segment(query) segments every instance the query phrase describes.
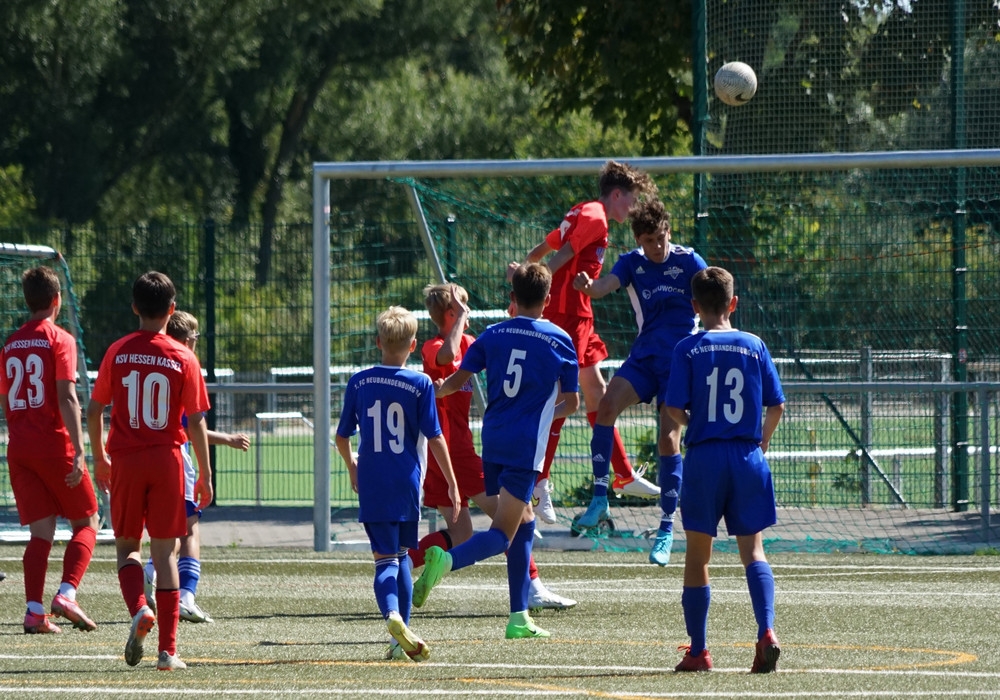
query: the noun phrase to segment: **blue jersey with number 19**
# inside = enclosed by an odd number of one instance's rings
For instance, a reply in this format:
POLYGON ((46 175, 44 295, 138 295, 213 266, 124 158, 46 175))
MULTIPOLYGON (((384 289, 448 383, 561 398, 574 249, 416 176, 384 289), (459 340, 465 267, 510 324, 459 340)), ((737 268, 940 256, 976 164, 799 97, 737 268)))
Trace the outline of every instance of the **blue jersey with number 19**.
POLYGON ((784 398, 776 368, 764 342, 756 335, 736 330, 701 331, 680 341, 675 345, 668 384, 666 405, 690 411, 690 420, 685 433, 685 444, 689 446, 712 440, 746 440, 760 443, 762 439, 762 407, 783 404, 784 398))
POLYGON ((431 380, 423 373, 403 368, 380 365, 357 373, 351 377, 345 390, 343 407, 337 430, 339 437, 349 438, 360 428, 358 470, 359 522, 387 522, 418 521, 420 514, 420 484, 426 457, 426 440, 441 434, 431 380))
POLYGON ((482 457, 484 461, 537 471, 541 471, 557 397, 561 392, 578 392, 578 374, 577 353, 568 334, 549 321, 521 316, 488 327, 468 349, 461 363, 461 369, 477 373, 486 369, 488 404, 483 420, 482 439, 482 457))

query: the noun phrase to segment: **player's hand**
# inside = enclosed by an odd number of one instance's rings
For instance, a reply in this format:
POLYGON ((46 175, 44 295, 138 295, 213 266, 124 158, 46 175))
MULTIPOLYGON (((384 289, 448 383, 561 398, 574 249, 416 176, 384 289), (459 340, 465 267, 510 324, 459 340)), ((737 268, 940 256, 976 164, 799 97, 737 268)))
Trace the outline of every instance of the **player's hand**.
POLYGON ((199 478, 195 484, 194 489, 194 499, 197 504, 199 509, 204 509, 211 505, 214 498, 214 491, 210 479, 199 478))
POLYGON ((520 267, 520 264, 516 262, 512 262, 508 264, 506 272, 506 279, 509 284, 511 282, 515 271, 520 267))
POLYGON ((593 282, 589 275, 585 272, 579 272, 575 277, 573 283, 574 289, 581 292, 586 292, 593 282))
POLYGON ((75 455, 72 470, 65 476, 65 482, 69 488, 74 488, 80 484, 83 478, 86 473, 85 460, 84 454, 80 453, 75 455))
POLYGON ((250 444, 250 440, 249 436, 243 433, 236 434, 230 434, 226 444, 235 449, 239 449, 245 452, 248 451, 250 444))
POLYGON ((103 492, 110 493, 111 480, 112 476, 112 468, 109 460, 104 454, 100 455, 94 454, 95 478, 99 489, 103 492))
POLYGON ((459 298, 456 285, 451 285, 450 291, 451 297, 451 308, 456 314, 456 316, 460 316, 464 314, 468 315, 470 312, 469 306, 459 298))
POLYGON ((462 509, 462 501, 460 492, 457 485, 449 488, 449 497, 453 505, 451 523, 457 523, 462 509))
POLYGON ((445 380, 442 377, 433 381, 434 386, 435 398, 441 398, 440 390, 443 385, 445 380))

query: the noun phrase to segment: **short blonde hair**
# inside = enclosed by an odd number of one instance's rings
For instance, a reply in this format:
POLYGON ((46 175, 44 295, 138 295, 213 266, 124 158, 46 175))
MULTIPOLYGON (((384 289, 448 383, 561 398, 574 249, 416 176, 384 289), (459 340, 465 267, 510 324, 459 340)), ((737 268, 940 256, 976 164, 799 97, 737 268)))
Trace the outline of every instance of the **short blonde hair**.
POLYGON ((378 335, 384 350, 394 351, 407 350, 416 336, 418 325, 416 317, 408 310, 400 306, 391 306, 380 314, 377 319, 378 335))
POLYGON ((452 287, 454 287, 458 298, 464 303, 468 303, 468 293, 462 286, 450 284, 427 285, 423 291, 425 298, 425 305, 433 322, 439 327, 444 326, 445 313, 452 305, 452 287))
POLYGON ((167 335, 181 342, 185 342, 190 338, 197 338, 199 325, 196 317, 189 313, 184 311, 176 311, 171 315, 166 328, 167 335))

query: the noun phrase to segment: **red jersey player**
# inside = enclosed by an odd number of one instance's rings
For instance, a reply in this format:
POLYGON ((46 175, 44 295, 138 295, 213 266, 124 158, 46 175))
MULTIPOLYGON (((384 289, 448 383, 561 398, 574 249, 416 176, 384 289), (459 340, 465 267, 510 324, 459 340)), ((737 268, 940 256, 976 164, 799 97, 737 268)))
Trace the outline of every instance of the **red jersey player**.
POLYGON ((195 499, 202 508, 210 504, 213 496, 205 414, 210 406, 198 359, 190 349, 165 335, 166 325, 175 308, 175 287, 167 276, 157 271, 142 274, 133 284, 133 311, 139 316, 141 329, 113 343, 103 358, 87 412, 88 424, 98 486, 111 492, 111 517, 116 540, 118 576, 122 594, 133 621, 125 650, 125 661, 134 666, 142 661, 144 639, 157 620, 145 599, 140 544, 144 525, 149 534, 151 551, 159 583, 155 595, 160 624, 158 670, 173 670, 187 668, 177 656, 176 647, 180 595, 176 554, 179 538, 187 534, 184 469, 181 447, 189 438, 202 474, 195 486, 195 499), (104 440, 104 408, 112 405, 107 445, 104 440), (188 416, 187 433, 182 423, 183 414, 188 416))
POLYGON ((98 507, 91 478, 86 466, 80 408, 76 392, 77 350, 74 337, 54 324, 62 305, 58 275, 49 267, 39 267, 26 271, 21 279, 24 296, 32 317, 6 341, 0 354, 4 372, 0 373, 0 386, 9 433, 8 468, 21 524, 29 526, 30 538, 23 557, 24 579, 27 609, 24 621, 24 633, 59 633, 61 628, 50 622, 41 602, 57 516, 67 518, 73 533, 64 553, 62 581, 51 605, 51 613, 68 619, 78 629, 90 631, 97 627, 76 602, 76 591, 91 560, 96 538, 98 507))
MULTIPOLYGON (((448 491, 448 486, 433 456, 429 454, 423 490, 425 506, 438 509, 448 524, 447 529, 431 533, 420 540, 418 549, 410 550, 410 557, 414 567, 423 566, 425 551, 431 546, 439 546, 446 551, 468 540, 474 532, 468 505, 470 499, 484 512, 492 517, 497 509, 498 496, 487 496, 482 459, 475 449, 469 419, 473 392, 471 380, 458 391, 437 401, 439 418, 463 501, 457 520, 453 519, 453 508, 448 491)), ((469 312, 467 291, 458 285, 437 284, 424 288, 425 303, 432 321, 438 329, 438 334, 425 342, 422 348, 423 370, 432 380, 445 379, 457 371, 468 348, 475 338, 464 332, 468 326, 469 312)), ((530 586, 528 604, 530 609, 566 609, 577 605, 576 601, 559 595, 547 589, 541 581, 532 557, 529 563, 530 586)))
MULTIPOLYGON (((590 298, 573 288, 573 280, 579 272, 586 272, 593 280, 599 276, 609 243, 608 219, 623 223, 639 195, 654 195, 657 188, 647 174, 624 163, 609 160, 602 168, 599 180, 599 199, 575 205, 566 215, 560 226, 548 234, 544 240, 528 253, 526 262, 538 262, 550 253, 554 253, 546 262, 552 273, 551 302, 545 312, 546 318, 567 332, 574 341, 580 369, 579 380, 589 423, 594 426, 599 404, 606 391, 606 384, 597 364, 608 357, 606 346, 596 332, 590 298)), ((635 472, 627 457, 622 440, 615 428, 612 464, 615 474, 614 487, 632 495, 655 498, 660 489, 635 472)), ((550 495, 549 474, 564 420, 560 418, 552 423, 544 466, 534 494, 539 500, 537 512, 543 521, 552 523, 556 521, 550 495)), ((607 491, 608 483, 595 484, 595 488, 607 491)), ((518 265, 513 262, 508 270, 508 277, 518 265)))

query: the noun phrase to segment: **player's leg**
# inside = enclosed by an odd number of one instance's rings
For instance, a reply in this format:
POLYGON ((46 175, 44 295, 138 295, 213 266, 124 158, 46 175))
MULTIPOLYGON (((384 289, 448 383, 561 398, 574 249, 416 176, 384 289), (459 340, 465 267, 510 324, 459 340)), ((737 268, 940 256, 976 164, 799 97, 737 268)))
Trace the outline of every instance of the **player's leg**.
POLYGON ((661 520, 649 556, 649 562, 663 567, 669 563, 673 540, 673 524, 682 483, 683 461, 680 451, 681 427, 671 419, 664 404, 659 402, 659 424, 658 447, 659 458, 658 479, 660 490, 661 520))
POLYGON ((711 596, 708 573, 708 567, 711 555, 713 536, 707 533, 699 532, 686 528, 687 547, 685 554, 685 561, 682 596, 682 608, 687 632, 690 639, 690 645, 687 652, 675 669, 677 671, 706 671, 712 668, 711 657, 707 649, 707 625, 711 596))
POLYGON ((61 629, 50 621, 42 602, 49 557, 53 542, 56 526, 56 516, 51 515, 29 523, 29 540, 22 558, 26 604, 27 604, 23 627, 26 634, 60 633, 61 629))
POLYGON ((542 521, 553 525, 557 520, 551 495, 552 489, 550 478, 551 468, 561 435, 561 431, 566 418, 557 418, 551 423, 542 470, 536 478, 536 483, 533 493, 534 499, 537 499, 536 513, 542 521))
POLYGON ((85 631, 94 631, 97 627, 96 623, 86 615, 77 602, 77 590, 91 561, 96 542, 98 519, 96 497, 93 501, 94 512, 90 516, 69 520, 72 534, 64 552, 62 578, 60 587, 51 604, 51 612, 70 621, 75 628, 85 631))
MULTIPOLYGON (((144 648, 144 640, 155 624, 157 620, 147 603, 144 594, 143 571, 140 552, 141 541, 139 537, 116 537, 115 541, 119 586, 131 619, 131 626, 125 649, 125 660, 128 665, 134 666, 141 662, 144 648)), ((112 517, 119 523, 119 516, 113 506, 112 517)), ((118 526, 115 531, 121 531, 118 526)))
POLYGON ((618 416, 625 408, 639 402, 639 397, 630 381, 620 374, 615 374, 599 404, 591 442, 591 451, 594 491, 592 500, 586 511, 577 519, 576 526, 581 529, 596 527, 600 521, 610 518, 608 503, 608 492, 611 457, 614 441, 614 424, 618 416))
MULTIPOLYGON (((437 547, 431 547, 426 554, 424 571, 414 584, 413 605, 418 608, 423 605, 430 591, 448 572, 471 565, 478 561, 497 555, 506 551, 512 538, 520 524, 527 504, 499 486, 500 465, 483 464, 487 493, 495 493, 499 490, 497 509, 489 529, 475 534, 467 541, 447 552, 437 547)), ((526 497, 530 499, 530 490, 526 497)))
POLYGON ((155 594, 159 627, 158 638, 158 655, 157 668, 161 670, 179 670, 187 667, 177 656, 177 633, 180 616, 180 581, 177 565, 177 554, 179 547, 179 537, 156 537, 151 534, 150 546, 157 577, 157 586, 155 594))
POLYGON ((201 513, 193 502, 187 502, 188 514, 187 522, 188 532, 186 536, 181 538, 177 564, 179 577, 180 599, 179 615, 182 620, 195 623, 211 623, 215 621, 199 607, 195 599, 201 576, 200 545, 200 521, 201 513))
POLYGON ((750 673, 767 673, 775 671, 780 652, 780 646, 774 630, 775 610, 775 583, 772 570, 765 557, 762 533, 748 536, 737 536, 737 540, 740 556, 745 569, 747 583, 755 618, 758 628, 754 662, 750 673))
MULTIPOLYGON (((429 649, 423 641, 408 628, 410 602, 405 582, 409 579, 409 567, 406 553, 407 545, 416 544, 416 523, 382 522, 363 523, 371 545, 375 567, 373 589, 377 604, 391 636, 406 657, 419 661, 425 660, 429 655, 429 649), (400 600, 400 571, 405 569, 404 591, 403 600, 400 600)), ((387 658, 400 658, 391 644, 387 653, 387 658)))
POLYGON ((763 453, 758 446, 747 443, 731 443, 729 462, 734 465, 733 483, 738 485, 731 493, 724 515, 728 531, 737 537, 741 560, 746 570, 746 578, 755 617, 758 625, 755 658, 751 669, 751 673, 766 673, 775 671, 780 651, 779 643, 774 631, 775 607, 775 587, 773 573, 764 553, 762 531, 776 523, 776 509, 772 476, 763 453))

